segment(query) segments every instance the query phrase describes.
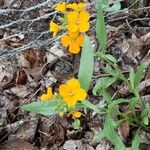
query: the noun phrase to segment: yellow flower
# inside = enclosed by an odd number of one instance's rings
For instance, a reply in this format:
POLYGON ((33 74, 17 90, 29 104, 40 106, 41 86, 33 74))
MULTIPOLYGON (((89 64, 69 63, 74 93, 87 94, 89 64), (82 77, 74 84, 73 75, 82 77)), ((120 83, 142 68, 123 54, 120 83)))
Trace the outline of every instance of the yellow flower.
POLYGON ((53 97, 52 88, 50 86, 47 90, 47 93, 44 94, 40 96, 40 100, 42 101, 46 101, 52 99, 53 97))
POLYGON ((60 28, 59 25, 58 25, 52 21, 51 21, 49 25, 50 25, 50 32, 53 32, 53 37, 55 37, 60 28))
POLYGON ((81 112, 77 111, 75 112, 74 112, 71 114, 73 118, 80 118, 81 116, 81 112))
POLYGON ((66 10, 66 5, 64 1, 63 3, 59 3, 55 8, 56 11, 59 11, 64 13, 66 10))
POLYGON ((79 32, 72 32, 74 33, 69 32, 69 33, 62 36, 61 41, 62 45, 67 48, 68 46, 69 48, 69 52, 75 54, 79 53, 80 51, 80 47, 82 47, 84 41, 84 37, 81 33, 80 35, 79 32))
POLYGON ((68 4, 67 3, 66 8, 72 9, 76 11, 80 11, 83 10, 86 4, 84 3, 77 3, 79 4, 75 3, 71 3, 73 4, 68 4))
POLYGON ((68 21, 68 25, 67 27, 69 32, 78 32, 76 31, 81 32, 85 32, 89 29, 90 25, 88 21, 89 21, 90 16, 88 12, 84 10, 80 12, 74 12, 76 11, 70 12, 68 13, 67 17, 68 21))
POLYGON ((64 100, 70 108, 70 106, 75 106, 78 101, 81 101, 85 99, 87 95, 86 91, 81 88, 80 85, 79 81, 77 79, 73 78, 69 80, 68 80, 66 84, 64 84, 60 85, 59 89, 59 93, 61 97, 62 96, 64 100))

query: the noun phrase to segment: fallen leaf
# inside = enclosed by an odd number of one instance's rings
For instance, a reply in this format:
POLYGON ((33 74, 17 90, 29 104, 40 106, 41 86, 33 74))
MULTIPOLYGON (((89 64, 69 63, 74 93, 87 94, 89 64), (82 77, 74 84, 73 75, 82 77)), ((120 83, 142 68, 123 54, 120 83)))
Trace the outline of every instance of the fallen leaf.
POLYGON ((31 144, 25 140, 19 139, 11 139, 13 140, 8 140, 10 141, 3 143, 5 144, 1 144, 1 150, 10 150, 8 149, 15 150, 36 150, 37 148, 32 145, 34 144, 31 144))
POLYGON ((123 122, 118 128, 120 131, 124 139, 127 140, 127 139, 129 135, 130 129, 129 122, 127 121, 125 122, 123 122))
POLYGON ((22 69, 23 70, 20 69, 17 74, 16 81, 17 84, 25 84, 27 81, 27 76, 26 72, 22 69))
POLYGON ((17 96, 17 97, 24 98, 30 94, 30 92, 28 91, 26 86, 21 85, 17 85, 17 86, 11 88, 10 90, 13 94, 17 96))
POLYGON ((32 68, 36 62, 37 61, 37 57, 36 50, 32 48, 33 49, 29 48, 31 49, 27 49, 24 53, 24 56, 26 60, 30 63, 30 67, 32 68))

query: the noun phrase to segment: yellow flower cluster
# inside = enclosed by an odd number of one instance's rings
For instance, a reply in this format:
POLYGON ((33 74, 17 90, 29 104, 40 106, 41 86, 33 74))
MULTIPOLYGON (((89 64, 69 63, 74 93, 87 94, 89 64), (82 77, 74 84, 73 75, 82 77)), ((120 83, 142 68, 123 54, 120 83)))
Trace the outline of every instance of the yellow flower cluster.
POLYGON ((85 10, 85 3, 78 3, 66 4, 64 1, 63 3, 59 3, 55 8, 55 10, 60 12, 64 14, 64 19, 61 19, 64 21, 62 25, 60 26, 55 23, 52 20, 50 23, 50 32, 53 32, 53 37, 55 37, 57 33, 60 29, 67 29, 68 33, 62 36, 61 41, 62 45, 67 48, 69 48, 69 52, 75 54, 79 53, 80 51, 80 47, 84 46, 83 45, 84 39, 84 33, 88 30, 90 26, 89 21, 90 17, 89 13, 85 10))
MULTIPOLYGON (((69 108, 73 107, 79 102, 83 100, 87 97, 87 94, 85 90, 81 88, 81 87, 80 83, 78 79, 73 78, 69 80, 64 84, 61 84, 59 87, 59 95, 60 95, 62 99, 66 104, 69 108)), ((53 95, 51 87, 50 86, 47 90, 47 93, 44 93, 44 94, 40 96, 41 101, 45 101, 53 99, 54 95, 53 95)), ((74 119, 75 118, 79 118, 81 116, 81 112, 77 111, 75 111, 71 113, 74 119)))

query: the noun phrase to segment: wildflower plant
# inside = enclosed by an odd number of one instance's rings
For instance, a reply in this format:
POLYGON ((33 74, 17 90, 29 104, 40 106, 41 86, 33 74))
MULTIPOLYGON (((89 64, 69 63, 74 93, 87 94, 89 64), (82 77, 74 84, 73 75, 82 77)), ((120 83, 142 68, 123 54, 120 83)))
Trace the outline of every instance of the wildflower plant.
POLYGON ((68 32, 67 33, 62 35, 61 40, 62 45, 67 48, 68 48, 70 53, 75 54, 79 53, 82 46, 82 50, 80 62, 80 66, 78 74, 78 79, 76 78, 72 78, 66 81, 67 82, 62 84, 58 87, 58 91, 52 92, 52 88, 48 87, 47 91, 39 97, 39 101, 35 102, 22 106, 23 109, 29 111, 45 115, 55 115, 57 114, 62 117, 64 115, 72 116, 72 117, 75 121, 72 126, 76 129, 82 129, 78 126, 80 126, 80 122, 79 118, 81 117, 84 112, 83 113, 83 108, 90 103, 86 100, 88 96, 87 92, 91 81, 93 69, 94 67, 94 51, 89 37, 85 35, 85 32, 88 31, 89 27, 90 27, 89 22, 90 15, 89 14, 85 9, 86 4, 84 3, 75 3, 67 4, 63 2, 64 3, 59 3, 54 9, 60 13, 63 13, 63 17, 59 18, 61 25, 59 25, 52 21, 50 21, 50 32, 53 32, 53 37, 55 37, 60 30, 64 30, 68 32))
POLYGON ((55 8, 56 11, 63 14, 63 15, 64 16, 59 18, 61 26, 55 23, 52 20, 50 23, 50 32, 54 33, 53 34, 53 37, 55 37, 60 30, 64 30, 68 33, 62 35, 61 40, 62 45, 66 48, 68 48, 70 53, 75 54, 79 53, 80 51, 80 49, 83 45, 83 43, 86 31, 90 28, 89 19, 90 19, 90 15, 85 9, 86 4, 84 3, 69 3, 67 4, 65 2, 59 3, 55 8))
POLYGON ((130 148, 132 150, 138 150, 140 142, 139 134, 141 128, 146 128, 149 124, 149 120, 148 116, 150 108, 142 102, 141 97, 139 91, 139 85, 144 75, 144 73, 148 65, 147 63, 141 64, 137 67, 135 72, 132 68, 127 78, 118 67, 116 59, 106 51, 107 47, 106 39, 107 39, 105 22, 103 12, 104 8, 103 5, 105 1, 97 0, 96 6, 97 10, 96 31, 96 36, 100 46, 97 52, 94 53, 94 49, 91 42, 90 37, 84 34, 90 28, 89 21, 90 15, 85 9, 86 3, 75 3, 67 4, 64 2, 58 4, 55 8, 56 11, 63 13, 63 17, 59 19, 62 24, 58 25, 51 21, 50 24, 50 32, 54 32, 53 33, 54 38, 59 30, 64 30, 68 32, 61 37, 61 42, 64 47, 68 48, 70 53, 75 54, 79 53, 82 46, 79 70, 78 73, 77 78, 72 78, 63 83, 58 87, 58 91, 52 92, 52 89, 49 87, 45 93, 40 96, 40 101, 31 103, 21 107, 25 110, 45 115, 55 115, 57 114, 61 116, 66 115, 71 116, 75 120, 72 125, 76 129, 81 130, 82 128, 80 125, 80 118, 84 112, 83 109, 89 109, 94 111, 95 115, 99 115, 103 114, 105 118, 104 123, 103 129, 96 133, 93 140, 99 140, 105 138, 109 140, 114 146, 116 150, 123 150, 127 149, 121 138, 117 135, 116 128, 122 123, 127 121, 130 125, 136 127, 137 129, 136 133, 132 141, 130 148), (109 75, 106 77, 99 78, 98 81, 92 90, 93 95, 102 96, 106 102, 107 105, 106 108, 101 108, 96 105, 92 104, 88 99, 88 91, 92 78, 93 71, 94 67, 94 56, 99 58, 108 65, 101 68, 105 74, 109 75), (118 80, 128 87, 131 92, 133 96, 130 98, 123 98, 115 99, 109 94, 108 89, 110 86, 118 80), (119 109, 122 104, 128 104, 130 113, 126 114, 119 109), (140 112, 137 113, 137 108, 140 108, 140 112))

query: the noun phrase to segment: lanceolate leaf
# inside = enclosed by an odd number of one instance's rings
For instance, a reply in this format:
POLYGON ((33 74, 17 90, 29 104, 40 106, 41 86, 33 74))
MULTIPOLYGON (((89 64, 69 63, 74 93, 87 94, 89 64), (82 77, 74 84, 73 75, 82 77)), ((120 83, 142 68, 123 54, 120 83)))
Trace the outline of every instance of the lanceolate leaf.
POLYGON ((134 86, 135 88, 139 85, 141 81, 144 76, 145 69, 147 68, 148 64, 149 63, 141 63, 140 65, 136 70, 134 81, 134 86))
POLYGON ((107 88, 117 80, 117 77, 102 77, 104 78, 100 78, 97 83, 93 89, 93 94, 95 95, 101 91, 107 88))
POLYGON ((131 150, 139 150, 140 140, 139 134, 138 131, 137 131, 132 142, 131 150))
POLYGON ((51 100, 53 101, 49 101, 43 102, 45 101, 35 102, 22 106, 22 110, 23 108, 24 110, 33 112, 45 115, 54 115, 59 113, 59 112, 55 110, 56 105, 57 106, 56 102, 57 104, 57 101, 55 101, 51 100))
POLYGON ((92 44, 89 37, 87 35, 85 38, 84 44, 82 50, 80 61, 80 65, 79 70, 78 77, 80 81, 80 83, 83 89, 87 91, 89 87, 92 77, 92 75, 94 67, 94 50, 92 46, 92 44))
POLYGON ((112 142, 113 145, 114 143, 115 149, 116 150, 125 150, 125 147, 121 139, 117 134, 114 129, 113 122, 112 124, 113 121, 110 116, 109 113, 106 117, 104 126, 104 130, 103 131, 106 138, 112 142))
POLYGON ((97 7, 96 5, 97 11, 97 15, 96 28, 96 32, 97 38, 103 51, 106 51, 106 39, 107 37, 106 32, 106 28, 105 24, 104 17, 103 13, 101 0, 97 0, 97 7))

